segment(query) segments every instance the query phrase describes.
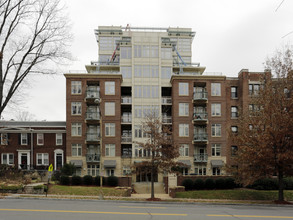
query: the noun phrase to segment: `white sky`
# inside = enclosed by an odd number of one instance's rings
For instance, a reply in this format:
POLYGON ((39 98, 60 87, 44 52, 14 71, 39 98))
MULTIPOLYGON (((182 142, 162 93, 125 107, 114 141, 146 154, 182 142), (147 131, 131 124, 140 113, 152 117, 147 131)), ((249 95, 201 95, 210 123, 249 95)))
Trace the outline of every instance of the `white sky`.
MULTIPOLYGON (((292 44, 293 34, 286 35, 293 31, 293 0, 287 0, 278 8, 283 0, 181 0, 150 0, 146 1, 128 0, 111 0, 107 1, 91 0, 62 0, 67 5, 69 16, 73 24, 72 32, 74 36, 74 40, 70 49, 76 60, 64 68, 64 72, 71 70, 85 70, 84 65, 98 59, 98 49, 93 30, 104 25, 125 26, 129 24, 134 27, 187 27, 196 32, 192 49, 193 54, 192 61, 199 62, 206 67, 206 72, 221 72, 227 76, 237 76, 240 69, 248 69, 252 71, 263 71, 263 64, 267 56, 271 55, 276 49, 288 44, 292 44)), ((27 111, 34 115, 37 120, 65 120, 66 115, 65 108, 65 77, 61 74, 53 77, 43 76, 34 76, 30 87, 25 90, 27 95, 20 107, 22 111, 27 111)), ((5 120, 9 120, 15 116, 15 110, 8 109, 3 115, 5 120)))

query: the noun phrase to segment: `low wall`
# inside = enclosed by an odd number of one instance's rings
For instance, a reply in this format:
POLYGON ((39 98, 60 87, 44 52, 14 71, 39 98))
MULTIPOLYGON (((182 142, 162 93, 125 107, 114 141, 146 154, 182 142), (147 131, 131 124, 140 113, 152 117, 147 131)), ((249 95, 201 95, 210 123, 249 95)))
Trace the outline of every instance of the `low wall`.
POLYGON ((183 186, 176 186, 178 187, 173 187, 169 188, 169 196, 173 198, 175 198, 177 192, 184 192, 185 191, 185 187, 183 186))
POLYGON ((177 179, 177 185, 180 186, 181 186, 184 179, 192 179, 194 182, 196 179, 200 179, 204 180, 209 179, 215 179, 213 180, 221 178, 228 178, 232 176, 199 176, 193 175, 189 175, 187 176, 178 176, 177 179))
POLYGON ((132 179, 132 177, 118 177, 118 186, 125 187, 131 187, 132 179))

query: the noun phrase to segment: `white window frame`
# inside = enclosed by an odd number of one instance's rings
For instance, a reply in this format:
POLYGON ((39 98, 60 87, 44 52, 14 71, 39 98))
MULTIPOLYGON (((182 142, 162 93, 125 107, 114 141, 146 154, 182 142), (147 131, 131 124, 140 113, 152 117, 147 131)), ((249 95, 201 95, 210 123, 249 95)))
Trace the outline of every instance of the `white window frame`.
POLYGON ((179 150, 180 156, 183 157, 189 157, 189 145, 187 144, 181 144, 181 146, 179 150))
POLYGON ((87 167, 87 174, 91 176, 99 176, 100 170, 100 165, 98 164, 88 164, 87 167))
POLYGON ((47 153, 38 153, 37 152, 36 157, 37 166, 45 166, 49 165, 49 154, 47 153), (39 163, 39 160, 41 160, 41 163, 39 163))
POLYGON ((28 134, 26 133, 21 133, 21 145, 28 145, 28 134))
POLYGON ((44 134, 42 133, 38 133, 37 136, 37 145, 44 145, 44 134))
POLYGON ((217 176, 221 175, 221 168, 219 167, 213 167, 212 170, 212 174, 213 176, 217 176))
POLYGON ((222 148, 221 144, 215 143, 213 143, 211 147, 212 151, 212 155, 213 157, 217 157, 221 156, 221 146, 222 148))
POLYGON ((80 123, 72 123, 71 126, 71 136, 81 136, 82 134, 82 124, 80 123))
POLYGON ((108 137, 114 137, 115 135, 115 123, 105 123, 105 136, 108 137))
POLYGON ((221 116, 221 104, 219 103, 213 103, 212 102, 211 107, 212 116, 221 116))
POLYGON ((71 147, 71 151, 72 157, 78 157, 82 156, 82 145, 80 144, 72 144, 71 147), (73 153, 75 149, 76 153, 75 154, 73 153))
POLYGON ((105 84, 105 95, 115 95, 115 81, 106 81, 105 84))
POLYGON ((179 137, 189 137, 189 124, 179 124, 179 137))
POLYGON ((212 130, 212 137, 221 137, 221 124, 212 124, 211 128, 212 130))
POLYGON ((189 103, 179 103, 179 116, 189 116, 189 103))
POLYGON ((115 116, 115 102, 105 102, 105 116, 115 116))
POLYGON ((178 84, 179 96, 188 96, 189 94, 189 83, 187 82, 179 82, 178 84))
POLYGON ((211 96, 221 96, 221 83, 211 83, 211 96))
POLYGON ((14 165, 14 154, 12 153, 2 153, 1 156, 1 164, 12 165, 14 165), (6 156, 6 161, 4 164, 4 156, 6 156), (12 156, 12 159, 9 157, 12 156))
POLYGON ((57 145, 62 145, 63 143, 63 134, 61 133, 56 133, 56 145, 59 146, 57 145))
POLYGON ((74 95, 80 95, 82 92, 82 88, 81 90, 82 86, 81 81, 71 81, 71 94, 74 95))
POLYGON ((81 115, 82 111, 82 103, 80 102, 72 102, 71 105, 71 115, 81 115))
POLYGON ((231 106, 231 118, 238 118, 238 107, 236 106, 231 106))
POLYGON ((116 175, 115 174, 115 169, 111 168, 104 169, 106 170, 106 175, 107 177, 112 176, 116 175))
POLYGON ((116 149, 115 144, 105 144, 105 156, 108 157, 115 157, 115 151, 116 149))
POLYGON ((134 125, 135 137, 136 138, 142 138, 142 126, 140 125, 134 125))

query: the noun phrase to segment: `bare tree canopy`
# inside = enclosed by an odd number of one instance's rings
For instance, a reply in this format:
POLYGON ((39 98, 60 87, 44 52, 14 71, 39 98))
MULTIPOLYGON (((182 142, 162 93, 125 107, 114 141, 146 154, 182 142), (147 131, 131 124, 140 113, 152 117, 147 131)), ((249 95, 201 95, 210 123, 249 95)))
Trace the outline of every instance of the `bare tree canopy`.
POLYGON ((273 57, 268 59, 266 63, 266 68, 271 70, 271 73, 264 74, 260 79, 261 87, 260 91, 255 91, 251 96, 247 108, 242 110, 239 126, 239 133, 236 135, 231 133, 233 142, 239 147, 238 153, 236 159, 236 163, 238 166, 237 175, 240 181, 246 185, 250 184, 254 181, 260 178, 267 177, 278 176, 279 192, 279 200, 283 202, 284 177, 293 174, 293 78, 292 51, 287 48, 283 51, 277 51, 273 57))
POLYGON ((69 21, 65 13, 64 7, 60 5, 60 0, 0 0, 0 115, 7 106, 26 78, 29 74, 36 73, 51 74, 55 72, 52 64, 60 63, 66 59, 70 58, 67 48, 71 38, 69 21))
POLYGON ((172 168, 182 164, 176 161, 179 156, 179 145, 174 145, 172 139, 172 135, 171 128, 163 125, 159 117, 156 116, 156 114, 151 114, 145 118, 145 122, 143 124, 143 133, 145 134, 146 138, 145 142, 136 142, 137 145, 141 147, 140 154, 143 154, 149 157, 149 160, 146 160, 140 163, 136 164, 136 168, 143 168, 145 172, 149 172, 151 177, 151 199, 154 199, 154 181, 155 183, 154 175, 160 171, 163 172, 172 172, 172 168))

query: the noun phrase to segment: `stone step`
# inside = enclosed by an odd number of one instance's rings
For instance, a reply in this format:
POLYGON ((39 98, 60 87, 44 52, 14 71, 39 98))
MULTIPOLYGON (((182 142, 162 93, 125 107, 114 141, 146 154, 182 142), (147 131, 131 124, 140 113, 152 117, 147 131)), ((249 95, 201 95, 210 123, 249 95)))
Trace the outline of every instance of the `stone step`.
MULTIPOLYGON (((135 183, 133 184, 135 192, 139 194, 147 194, 151 193, 151 183, 149 182, 141 182, 139 183, 135 183)), ((165 194, 164 185, 163 183, 154 183, 154 189, 155 193, 160 194, 165 194)))

